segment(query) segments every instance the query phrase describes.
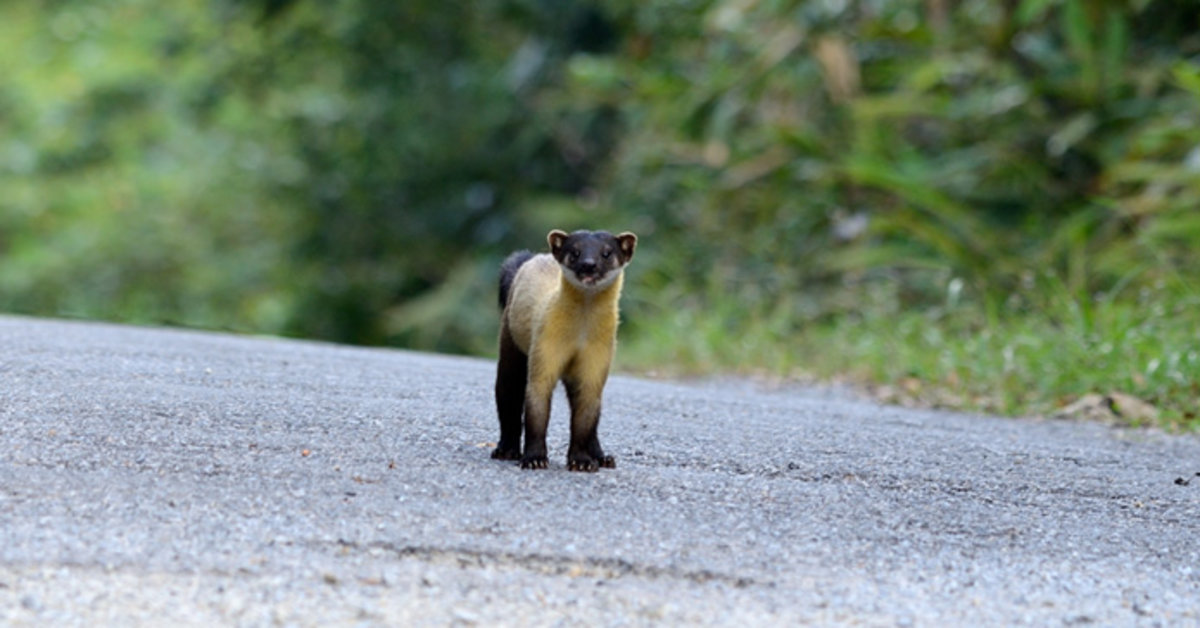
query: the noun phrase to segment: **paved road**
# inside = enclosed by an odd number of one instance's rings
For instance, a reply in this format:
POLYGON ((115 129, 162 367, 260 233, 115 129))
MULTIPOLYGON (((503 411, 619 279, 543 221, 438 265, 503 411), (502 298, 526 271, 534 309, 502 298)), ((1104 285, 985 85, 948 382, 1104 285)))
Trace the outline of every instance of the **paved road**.
POLYGON ((1012 420, 888 408, 810 389, 765 389, 748 382, 665 383, 616 376, 609 385, 601 431, 619 467, 590 475, 565 472, 566 423, 561 395, 551 425, 552 465, 547 471, 527 471, 487 457, 496 431, 490 395, 492 364, 483 360, 190 332, 0 317, 0 625, 522 624, 551 625, 572 619, 595 625, 819 623, 865 625, 1023 624, 1200 625, 1200 439, 1074 423, 1012 420))

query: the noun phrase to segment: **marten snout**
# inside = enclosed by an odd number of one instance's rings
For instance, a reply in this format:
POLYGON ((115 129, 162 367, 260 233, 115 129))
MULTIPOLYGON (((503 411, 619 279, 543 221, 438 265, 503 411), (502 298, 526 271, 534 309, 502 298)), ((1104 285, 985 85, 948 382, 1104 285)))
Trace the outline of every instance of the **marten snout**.
POLYGON ((585 276, 597 274, 597 269, 598 267, 596 261, 592 259, 581 259, 573 268, 578 275, 585 276))
POLYGON ((587 286, 593 286, 602 281, 610 268, 601 267, 594 258, 579 258, 575 262, 568 265, 568 270, 573 273, 579 282, 587 286))

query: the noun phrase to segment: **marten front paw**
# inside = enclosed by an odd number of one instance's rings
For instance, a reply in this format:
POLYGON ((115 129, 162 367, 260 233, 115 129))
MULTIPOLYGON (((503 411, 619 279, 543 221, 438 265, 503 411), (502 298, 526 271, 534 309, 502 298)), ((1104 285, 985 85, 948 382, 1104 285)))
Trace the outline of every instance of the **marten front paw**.
POLYGON ((521 459, 520 465, 522 469, 546 469, 548 466, 548 461, 546 456, 526 456, 521 459))

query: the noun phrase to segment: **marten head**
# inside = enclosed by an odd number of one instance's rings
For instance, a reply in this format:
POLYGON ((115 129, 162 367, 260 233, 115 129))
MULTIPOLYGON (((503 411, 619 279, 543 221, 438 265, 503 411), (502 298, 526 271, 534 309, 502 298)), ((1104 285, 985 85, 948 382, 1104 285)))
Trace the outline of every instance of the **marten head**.
POLYGON ((608 286, 619 276, 622 268, 632 260, 638 237, 631 232, 624 232, 615 236, 606 231, 576 231, 570 234, 560 230, 552 230, 547 237, 552 255, 559 263, 567 280, 573 285, 586 291, 595 291, 608 286))

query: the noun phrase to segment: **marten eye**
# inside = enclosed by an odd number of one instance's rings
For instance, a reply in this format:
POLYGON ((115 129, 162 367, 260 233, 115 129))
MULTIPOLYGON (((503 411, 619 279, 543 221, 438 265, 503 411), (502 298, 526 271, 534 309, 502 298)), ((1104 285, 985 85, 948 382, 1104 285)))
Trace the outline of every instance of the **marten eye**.
POLYGON ((568 254, 568 258, 573 261, 579 258, 579 251, 570 251, 568 254))
POLYGON ((607 259, 611 257, 613 251, 605 249, 602 254, 603 258, 607 259))

